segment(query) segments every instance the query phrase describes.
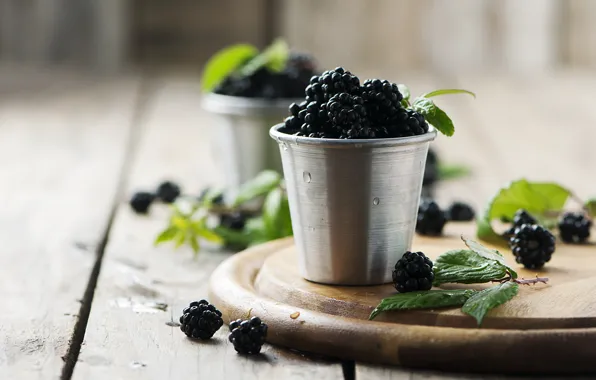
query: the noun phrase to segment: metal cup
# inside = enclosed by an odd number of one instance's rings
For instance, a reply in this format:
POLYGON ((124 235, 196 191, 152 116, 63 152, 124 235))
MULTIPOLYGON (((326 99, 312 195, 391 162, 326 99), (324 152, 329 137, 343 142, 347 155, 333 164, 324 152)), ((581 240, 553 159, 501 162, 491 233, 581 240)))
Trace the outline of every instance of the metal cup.
POLYGON ((202 98, 202 108, 218 116, 220 121, 211 131, 213 141, 211 145, 216 164, 220 167, 224 186, 234 189, 238 187, 243 183, 253 178, 263 170, 275 170, 281 173, 282 169, 280 157, 277 146, 270 138, 268 133, 271 125, 278 123, 288 115, 288 107, 293 102, 300 103, 302 99, 278 99, 272 100, 238 97, 209 93, 202 98))
POLYGON ((299 256, 299 269, 302 276, 309 281, 337 285, 376 285, 391 282, 393 266, 411 246, 415 228, 426 159, 430 143, 436 136, 436 131, 431 127, 429 132, 423 135, 404 138, 350 140, 346 139, 327 139, 300 137, 283 133, 283 123, 270 128, 270 135, 279 145, 288 195, 295 242, 299 256))

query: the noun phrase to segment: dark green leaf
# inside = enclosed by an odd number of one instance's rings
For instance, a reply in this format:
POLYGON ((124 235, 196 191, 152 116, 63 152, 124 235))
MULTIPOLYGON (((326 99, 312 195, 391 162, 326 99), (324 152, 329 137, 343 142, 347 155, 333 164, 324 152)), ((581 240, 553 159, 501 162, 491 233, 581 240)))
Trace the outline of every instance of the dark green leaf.
POLYGON ((270 170, 265 170, 260 173, 253 179, 241 185, 232 206, 236 207, 244 203, 257 197, 262 196, 268 193, 280 184, 282 178, 278 172, 270 170))
POLYGON ((408 101, 410 98, 411 94, 409 88, 404 84, 397 84, 399 92, 402 94, 404 100, 408 101))
POLYGON ((414 101, 412 105, 413 109, 423 115, 428 123, 429 123, 440 132, 447 136, 452 136, 454 133, 454 126, 452 121, 443 110, 436 106, 432 100, 418 96, 414 101))
POLYGON ((241 75, 246 76, 250 75, 262 67, 266 67, 273 72, 281 72, 285 67, 290 53, 288 44, 283 39, 277 39, 269 46, 240 69, 241 75))
POLYGON ((487 248, 482 245, 474 240, 468 239, 462 237, 462 239, 468 247, 479 255, 487 259, 494 260, 498 262, 507 268, 507 271, 511 274, 513 279, 516 279, 518 276, 515 270, 510 267, 506 265, 503 255, 499 251, 487 248))
POLYGON ((228 227, 218 226, 213 229, 213 232, 222 238, 225 242, 225 244, 229 246, 239 250, 243 249, 251 244, 251 242, 259 238, 258 236, 251 235, 248 231, 244 230, 241 231, 229 229, 228 227))
POLYGON ((281 237, 293 236, 293 229, 292 225, 291 214, 287 194, 285 191, 283 194, 281 209, 280 212, 280 223, 281 227, 280 229, 281 233, 281 237))
POLYGON ((453 250, 440 255, 436 260, 434 264, 434 270, 435 278, 432 284, 436 286, 446 283, 462 283, 466 284, 477 283, 484 283, 505 278, 507 275, 507 267, 504 265, 494 260, 486 258, 471 250, 453 250))
POLYGON ((445 180, 449 180, 464 177, 469 175, 471 171, 468 167, 461 165, 451 165, 443 164, 439 163, 438 168, 438 175, 440 179, 445 180))
POLYGON ((491 224, 493 220, 504 218, 511 220, 517 210, 524 209, 533 215, 540 219, 544 219, 544 214, 550 211, 561 211, 570 196, 570 191, 562 186, 555 183, 546 183, 530 182, 524 179, 520 179, 499 190, 489 203, 486 209, 483 217, 478 219, 477 232, 477 236, 480 240, 495 242, 495 233, 491 224))
POLYGON ((384 311, 395 310, 422 309, 427 308, 438 308, 463 305, 476 291, 468 289, 461 290, 435 290, 401 293, 383 299, 370 315, 369 320, 373 319, 379 314, 384 311))
POLYGON ((518 292, 519 287, 517 283, 509 281, 481 291, 475 294, 466 301, 462 308, 462 312, 463 312, 474 317, 479 325, 481 324, 483 319, 488 311, 512 299, 518 292))
POLYGON ((201 89, 205 92, 211 92, 220 82, 237 69, 244 63, 258 54, 258 49, 252 45, 244 44, 237 44, 225 48, 219 51, 208 60, 203 71, 201 79, 201 89))
POLYGON ((594 218, 596 218, 596 198, 595 198, 588 200, 585 205, 585 208, 588 213, 594 218))
POLYGON ((441 89, 439 90, 432 91, 423 95, 422 96, 422 97, 429 98, 435 96, 450 94, 467 94, 472 95, 475 99, 476 95, 472 92, 467 90, 459 89, 441 89))
POLYGON ((154 242, 155 245, 161 244, 161 243, 172 240, 175 236, 179 229, 174 226, 169 226, 169 227, 162 231, 156 238, 154 242))

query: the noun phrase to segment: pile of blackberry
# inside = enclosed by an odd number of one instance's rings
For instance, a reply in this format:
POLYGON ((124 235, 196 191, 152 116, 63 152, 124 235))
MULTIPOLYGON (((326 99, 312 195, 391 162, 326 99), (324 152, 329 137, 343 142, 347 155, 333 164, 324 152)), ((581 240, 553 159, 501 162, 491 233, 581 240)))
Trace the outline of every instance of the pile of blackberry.
POLYGON ((274 99, 279 98, 298 98, 302 97, 311 77, 316 74, 316 63, 313 57, 307 54, 299 53, 292 53, 289 58, 286 67, 280 72, 274 72, 265 67, 260 68, 250 75, 246 76, 241 76, 233 74, 227 77, 212 91, 217 94, 242 97, 274 99))
POLYGON ((417 216, 416 227, 416 232, 421 235, 430 236, 442 236, 444 227, 449 222, 463 222, 472 221, 475 216, 475 211, 471 206, 463 202, 457 201, 453 202, 445 211, 431 198, 423 198, 420 203, 417 216))
POLYGON ((320 138, 349 139, 367 139, 404 137, 420 135, 428 132, 429 126, 422 115, 413 110, 404 108, 402 104, 403 96, 400 92, 397 85, 386 80, 370 79, 361 84, 358 77, 342 67, 338 67, 333 70, 328 70, 317 76, 313 76, 304 91, 305 101, 299 104, 294 103, 289 106, 290 116, 284 120, 284 132, 292 135, 320 138))

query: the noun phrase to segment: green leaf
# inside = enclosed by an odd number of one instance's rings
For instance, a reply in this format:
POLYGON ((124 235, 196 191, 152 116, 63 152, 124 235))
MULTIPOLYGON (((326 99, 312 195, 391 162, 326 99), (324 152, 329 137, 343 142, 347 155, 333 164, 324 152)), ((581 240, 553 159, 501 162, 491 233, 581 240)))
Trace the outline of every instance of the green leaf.
POLYGON ((222 195, 223 191, 221 189, 213 188, 209 188, 205 194, 203 196, 200 201, 202 206, 206 208, 208 208, 212 207, 214 199, 221 195, 222 195))
POLYGON ((187 234, 185 230, 179 230, 176 234, 174 238, 175 243, 175 247, 178 248, 182 246, 185 242, 187 237, 187 234))
POLYGON ((432 285, 437 286, 446 283, 462 283, 466 284, 479 283, 484 283, 505 278, 507 275, 507 267, 504 265, 494 260, 486 258, 471 250, 453 250, 440 255, 435 261, 433 270, 435 277, 432 285))
POLYGON ((218 226, 213 229, 213 232, 222 238, 227 246, 229 246, 239 250, 243 249, 251 244, 251 242, 256 240, 260 237, 252 234, 245 230, 240 231, 231 229, 222 226, 218 226))
POLYGON ((488 311, 512 299, 518 292, 519 287, 517 283, 509 281, 502 284, 480 291, 469 298, 462 307, 462 312, 474 317, 479 325, 481 324, 483 319, 488 311))
POLYGON ((244 44, 235 44, 219 51, 212 56, 207 62, 203 71, 201 79, 201 88, 203 92, 210 92, 223 80, 242 65, 250 59, 254 57, 258 54, 258 49, 252 45, 244 44))
POLYGON ((530 182, 525 179, 521 179, 512 182, 498 192, 489 203, 482 218, 478 219, 477 224, 477 237, 482 240, 487 241, 496 241, 495 236, 499 236, 494 231, 491 224, 492 220, 504 218, 512 219, 517 210, 524 209, 539 219, 544 219, 547 212, 552 211, 561 211, 571 194, 569 190, 558 184, 554 183, 530 182))
POLYGON ((586 210, 592 217, 596 217, 596 198, 591 198, 593 199, 588 200, 584 206, 586 210))
POLYGON ((224 243, 224 239, 215 232, 210 230, 205 227, 197 231, 197 234, 202 238, 208 241, 218 244, 222 244, 224 243))
POLYGON ((156 238, 153 245, 157 245, 173 239, 178 231, 178 228, 175 226, 169 226, 169 227, 163 230, 156 238))
POLYGON ((265 226, 267 237, 272 240, 278 238, 281 234, 281 227, 280 223, 282 202, 283 202, 283 191, 278 186, 268 193, 265 199, 263 206, 262 216, 265 226))
POLYGON ((369 316, 369 320, 373 319, 383 311, 396 310, 421 309, 428 308, 437 308, 453 306, 461 306, 477 291, 468 289, 458 290, 437 290, 421 291, 395 294, 382 300, 369 316))
POLYGON ((278 172, 270 170, 265 170, 260 173, 253 179, 241 185, 235 198, 232 204, 232 207, 236 207, 254 198, 264 195, 268 193, 280 184, 282 178, 278 172))
POLYGON ((423 115, 428 123, 429 123, 440 132, 447 136, 452 136, 454 133, 454 126, 452 121, 443 110, 436 106, 432 100, 418 96, 414 101, 412 105, 413 109, 423 115))
POLYGON ((280 222, 281 237, 293 236, 293 231, 291 215, 288 198, 286 192, 284 192, 283 195, 280 213, 280 222))
POLYGON ((470 91, 462 89, 440 89, 438 90, 432 91, 423 95, 421 95, 421 97, 428 98, 435 96, 450 94, 467 94, 472 95, 475 99, 477 95, 470 91))
POLYGON ((200 251, 200 245, 198 240, 196 236, 194 235, 189 238, 189 243, 195 255, 200 251))
POLYGON ((402 94, 404 100, 409 101, 411 94, 409 88, 404 84, 397 84, 399 92, 402 94))
POLYGON ((503 255, 499 251, 487 248, 482 245, 474 240, 468 239, 462 237, 462 239, 468 247, 479 255, 486 259, 493 260, 497 261, 504 266, 511 275, 513 279, 516 279, 518 276, 515 270, 510 267, 506 265, 503 255))
POLYGON ((288 44, 283 39, 276 39, 274 42, 240 69, 240 74, 244 76, 250 75, 262 67, 267 67, 270 71, 279 72, 285 68, 290 52, 288 44))
POLYGON ((449 180, 467 176, 471 173, 470 169, 468 167, 461 165, 450 165, 439 163, 438 168, 438 177, 443 180, 449 180))

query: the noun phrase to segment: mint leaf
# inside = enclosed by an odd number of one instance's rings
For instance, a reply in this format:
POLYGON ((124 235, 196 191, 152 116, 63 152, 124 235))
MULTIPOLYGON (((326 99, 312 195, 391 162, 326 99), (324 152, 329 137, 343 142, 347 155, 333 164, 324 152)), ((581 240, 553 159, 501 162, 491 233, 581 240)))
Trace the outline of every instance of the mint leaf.
POLYGON ((220 226, 216 226, 213 230, 213 232, 224 240, 225 244, 233 249, 237 250, 241 250, 249 246, 253 241, 258 240, 262 238, 261 236, 256 236, 245 229, 241 231, 230 229, 226 227, 220 226))
POLYGON ((497 261, 485 258, 471 250, 453 250, 440 255, 435 261, 433 270, 435 277, 432 285, 437 286, 446 283, 462 283, 466 284, 479 283, 484 283, 505 278, 507 275, 507 267, 497 261))
POLYGON ((290 53, 288 44, 283 39, 276 39, 274 42, 240 69, 240 74, 244 76, 250 75, 263 67, 267 67, 270 71, 279 72, 285 68, 290 53))
POLYGON ((293 231, 291 215, 288 197, 286 192, 284 192, 283 195, 279 219, 281 235, 280 237, 285 237, 293 235, 293 231))
POLYGON ((478 219, 477 224, 477 237, 482 240, 494 242, 499 241, 494 237, 498 237, 492 227, 491 222, 496 219, 506 218, 511 220, 517 210, 524 209, 534 216, 541 220, 546 218, 546 213, 550 211, 561 211, 571 194, 569 190, 558 184, 554 183, 528 182, 525 178, 511 182, 508 186, 501 189, 492 199, 489 203, 486 209, 483 217, 478 219))
POLYGON ((254 57, 258 54, 258 49, 252 45, 244 44, 235 44, 219 51, 208 60, 203 71, 200 82, 201 82, 201 88, 203 92, 210 92, 223 80, 242 65, 248 60, 254 57))
POLYGON ((503 304, 513 298, 518 292, 519 287, 517 283, 508 281, 493 287, 480 291, 469 298, 462 307, 462 312, 474 317, 479 325, 489 310, 503 304))
POLYGON ((260 173, 253 179, 241 185, 235 199, 232 204, 232 207, 236 207, 254 198, 264 195, 268 193, 280 184, 282 179, 278 172, 270 170, 265 170, 260 173))
POLYGON ((497 261, 500 264, 507 269, 513 279, 516 279, 518 276, 515 270, 505 264, 504 257, 499 251, 491 249, 485 247, 479 243, 473 240, 464 238, 462 235, 462 239, 468 247, 479 255, 486 259, 497 261))
POLYGON ((176 235, 179 229, 175 226, 169 226, 169 227, 163 230, 156 238, 153 245, 157 245, 173 239, 176 235))
POLYGON ((198 240, 196 236, 192 235, 194 236, 190 236, 189 241, 191 248, 195 254, 196 255, 200 250, 200 245, 198 240))
POLYGON ((403 98, 403 100, 409 101, 411 94, 409 88, 404 84, 397 84, 399 92, 402 94, 403 98))
POLYGON ((588 200, 584 206, 586 210, 592 217, 596 218, 596 198, 594 198, 589 200, 588 200))
POLYGON ((447 136, 452 136, 454 133, 454 126, 452 121, 443 110, 440 109, 432 100, 418 96, 414 101, 412 105, 413 109, 423 115, 428 123, 429 123, 440 132, 447 136))
POLYGON ((428 98, 435 96, 450 94, 467 94, 472 95, 475 99, 477 95, 470 91, 462 89, 440 89, 421 95, 421 97, 428 98))
POLYGON ((383 299, 370 315, 369 320, 373 319, 383 311, 396 310, 421 309, 426 308, 437 308, 463 305, 476 291, 468 289, 461 290, 435 290, 401 293, 383 299))
POLYGON ((439 163, 438 168, 438 177, 443 180, 449 180, 467 176, 471 172, 469 168, 465 166, 461 165, 450 165, 439 163))

